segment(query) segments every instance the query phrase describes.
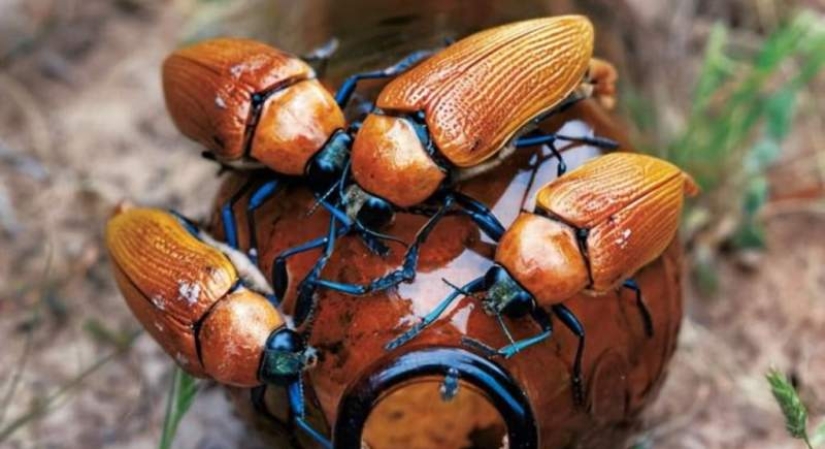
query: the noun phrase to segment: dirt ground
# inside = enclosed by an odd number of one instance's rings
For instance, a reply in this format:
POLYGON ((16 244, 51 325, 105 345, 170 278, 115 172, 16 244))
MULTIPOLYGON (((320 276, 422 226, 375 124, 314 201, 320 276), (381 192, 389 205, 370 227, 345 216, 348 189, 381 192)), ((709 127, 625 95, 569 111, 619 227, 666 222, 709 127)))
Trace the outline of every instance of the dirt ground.
MULTIPOLYGON (((149 336, 141 335, 130 347, 127 340, 139 327, 115 290, 102 241, 103 224, 113 204, 126 197, 143 204, 175 208, 190 216, 205 216, 217 185, 215 165, 198 157, 198 147, 178 134, 164 111, 158 69, 164 56, 194 30, 244 9, 205 1, 0 0, 0 342, 0 430, 56 394, 89 366, 116 352, 103 366, 59 395, 47 412, 27 421, 0 445, 11 448, 154 448, 160 436, 171 364, 149 336)), ((640 447, 673 448, 799 448, 801 443, 789 439, 763 376, 774 365, 795 378, 810 409, 812 426, 825 420, 825 245, 823 202, 825 179, 825 147, 822 142, 823 107, 816 97, 803 101, 795 130, 770 178, 778 198, 766 211, 767 249, 743 267, 742 258, 724 258, 719 266, 720 292, 708 299, 689 289, 681 344, 658 402, 647 412, 640 447)), ((653 34, 648 47, 632 50, 663 65, 651 67, 648 82, 667 97, 659 104, 667 122, 677 123, 688 96, 684 86, 695 72, 702 46, 696 44, 710 20, 691 16, 691 9, 704 2, 628 1, 631 16, 653 34), (668 76, 677 63, 685 66, 679 77, 668 76)), ((263 446, 233 415, 221 389, 207 387, 181 425, 176 447, 208 449, 263 446)), ((709 9, 733 16, 752 2, 731 0, 709 9)), ((758 32, 759 22, 740 24, 745 35, 758 32)))

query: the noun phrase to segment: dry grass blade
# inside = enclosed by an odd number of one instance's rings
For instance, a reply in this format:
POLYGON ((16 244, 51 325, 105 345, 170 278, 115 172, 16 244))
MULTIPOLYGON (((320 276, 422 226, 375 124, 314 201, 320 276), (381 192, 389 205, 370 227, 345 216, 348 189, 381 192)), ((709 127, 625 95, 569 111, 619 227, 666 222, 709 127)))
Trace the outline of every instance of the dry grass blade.
POLYGON ((14 419, 7 425, 0 429, 0 444, 9 438, 12 434, 32 421, 42 416, 51 409, 58 400, 82 384, 86 379, 115 358, 129 350, 132 344, 139 333, 135 333, 130 338, 129 345, 114 351, 108 355, 101 358, 81 372, 73 379, 48 396, 41 402, 30 408, 30 410, 22 415, 14 419))
MULTIPOLYGON (((22 352, 19 359, 15 365, 15 370, 6 393, 0 403, 0 424, 4 422, 6 413, 15 394, 33 347, 34 333, 34 326, 28 326, 22 352)), ((32 309, 32 315, 30 319, 31 323, 36 323, 39 319, 40 311, 48 293, 51 283, 49 279, 51 270, 53 252, 51 245, 47 245, 46 258, 39 295, 37 301, 32 309)))

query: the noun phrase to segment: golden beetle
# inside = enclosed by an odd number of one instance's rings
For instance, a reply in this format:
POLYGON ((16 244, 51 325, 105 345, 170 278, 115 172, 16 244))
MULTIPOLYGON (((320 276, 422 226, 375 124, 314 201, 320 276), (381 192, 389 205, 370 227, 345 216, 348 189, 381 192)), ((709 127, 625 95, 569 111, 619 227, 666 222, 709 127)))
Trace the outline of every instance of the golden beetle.
MULTIPOLYGON (((126 207, 118 209, 106 228, 106 242, 112 258, 115 277, 129 307, 145 328, 167 353, 187 372, 198 377, 208 377, 224 384, 242 387, 257 387, 271 385, 286 387, 295 422, 324 447, 331 447, 329 441, 305 421, 302 381, 302 371, 314 363, 315 351, 305 343, 303 337, 289 327, 286 318, 267 296, 272 292, 262 275, 242 253, 214 240, 180 215, 156 209, 126 207)), ((259 400, 255 403, 266 412, 264 401, 259 400)))
MULTIPOLYGON (((353 184, 342 190, 340 201, 348 217, 360 217, 363 204, 369 204, 371 210, 386 212, 380 217, 366 213, 371 225, 382 225, 390 220, 396 207, 422 211, 417 205, 428 203, 433 206, 423 211, 432 216, 408 249, 402 267, 365 285, 346 284, 316 278, 320 269, 314 271, 302 284, 317 285, 355 295, 361 295, 411 281, 414 276, 420 245, 449 208, 455 205, 495 241, 505 230, 485 205, 454 190, 455 183, 496 166, 517 148, 547 144, 559 160, 559 175, 566 167, 553 143, 559 138, 612 148, 613 142, 595 137, 573 137, 538 133, 524 136, 546 117, 591 94, 594 89, 606 99, 614 94, 615 70, 603 61, 591 59, 594 33, 592 24, 586 17, 573 15, 535 19, 499 26, 464 38, 393 79, 378 95, 376 106, 360 126, 352 146, 351 165, 353 184)), ((300 321, 310 301, 311 290, 304 287, 295 317, 300 321)), ((312 247, 326 246, 331 251, 336 232, 331 229, 328 238, 312 247)))
MULTIPOLYGON (((637 285, 630 279, 635 272, 661 255, 677 232, 684 196, 698 194, 698 188, 691 177, 670 163, 648 156, 629 153, 613 153, 590 161, 570 173, 547 184, 537 193, 535 213, 523 212, 502 236, 495 253, 495 263, 485 275, 459 287, 415 326, 389 343, 387 349, 397 348, 419 334, 424 328, 437 319, 460 294, 470 295, 486 291, 482 306, 491 314, 518 317, 528 314, 543 328, 539 335, 510 344, 497 350, 475 340, 465 342, 492 355, 511 357, 525 348, 549 338, 553 331, 548 309, 580 339, 573 367, 573 390, 577 401, 582 402, 581 358, 584 347, 585 331, 573 313, 564 305, 564 301, 582 290, 602 294, 621 286, 634 290, 646 332, 652 336, 653 325, 637 285)), ((511 336, 501 321, 505 334, 511 336)))
MULTIPOLYGON (((200 143, 208 150, 205 155, 229 167, 242 169, 269 168, 276 174, 262 183, 252 180, 221 208, 225 234, 230 247, 239 248, 236 224, 232 209, 242 196, 249 194, 251 198, 247 206, 249 233, 249 254, 254 261, 257 256, 257 245, 253 213, 276 192, 284 177, 305 175, 313 188, 320 196, 339 180, 352 140, 341 109, 349 102, 359 80, 394 76, 429 55, 429 51, 414 52, 394 65, 382 70, 357 74, 347 78, 334 97, 321 85, 310 66, 297 57, 253 40, 230 38, 216 38, 177 50, 164 61, 162 72, 163 87, 167 108, 176 126, 183 134, 200 143)), ((379 251, 386 250, 373 240, 369 243, 379 251)))

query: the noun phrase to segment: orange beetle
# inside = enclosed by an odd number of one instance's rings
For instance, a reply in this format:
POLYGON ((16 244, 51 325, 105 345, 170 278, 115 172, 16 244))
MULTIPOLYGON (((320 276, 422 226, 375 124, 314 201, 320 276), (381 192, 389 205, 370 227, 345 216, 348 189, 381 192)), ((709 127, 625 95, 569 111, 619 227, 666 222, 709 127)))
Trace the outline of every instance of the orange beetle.
MULTIPOLYGON (((476 173, 497 164, 515 148, 523 146, 517 138, 532 125, 568 104, 589 95, 593 88, 588 75, 593 47, 594 30, 591 22, 584 16, 559 16, 517 22, 481 32, 461 40, 390 82, 381 92, 376 103, 378 109, 367 117, 357 135, 352 150, 352 170, 354 179, 363 189, 400 207, 414 206, 430 198, 448 177, 466 177, 469 171, 476 173)), ((606 74, 599 61, 597 75, 606 74)))
POLYGON ((637 284, 630 279, 634 273, 661 255, 677 232, 685 194, 692 196, 699 192, 692 178, 672 164, 650 156, 628 153, 613 153, 590 161, 568 174, 549 183, 538 192, 536 212, 523 212, 501 237, 495 255, 495 263, 485 275, 458 288, 419 323, 387 345, 387 349, 394 349, 410 340, 441 315, 460 294, 469 295, 486 291, 482 306, 491 314, 518 317, 528 314, 542 327, 542 333, 496 350, 474 339, 465 342, 488 353, 509 358, 525 348, 549 338, 553 330, 547 308, 569 329, 580 338, 573 368, 574 393, 578 402, 582 400, 581 362, 585 332, 578 319, 562 302, 583 290, 599 295, 621 286, 635 291, 646 334, 652 337, 653 325, 637 284))
POLYGON ((366 117, 353 142, 351 168, 354 182, 341 198, 348 217, 355 218, 366 215, 372 225, 381 226, 391 219, 394 208, 406 208, 430 201, 439 204, 428 211, 432 216, 406 253, 402 267, 365 285, 344 284, 321 279, 305 281, 354 295, 361 295, 411 281, 415 275, 419 247, 448 208, 455 205, 468 215, 494 240, 499 240, 504 229, 486 206, 453 190, 454 183, 497 165, 517 148, 547 144, 559 159, 559 175, 566 168, 553 144, 556 139, 573 140, 608 147, 616 145, 611 141, 598 138, 574 138, 550 134, 522 136, 547 116, 587 96, 599 85, 599 95, 605 96, 614 94, 615 72, 605 61, 591 60, 594 34, 592 23, 584 16, 559 16, 517 22, 477 33, 459 41, 391 81, 380 93, 375 110, 366 117), (361 206, 368 202, 373 213, 361 214, 361 206), (590 66, 598 79, 592 79, 588 74, 590 66), (378 218, 373 212, 383 210, 384 214, 378 218))
MULTIPOLYGON (((387 69, 353 75, 344 82, 334 97, 318 81, 312 68, 297 57, 253 40, 230 38, 219 38, 201 42, 174 52, 164 61, 162 71, 163 87, 167 108, 175 124, 182 133, 206 147, 205 155, 233 168, 269 168, 277 175, 258 185, 253 180, 221 208, 227 242, 235 249, 239 247, 233 207, 243 195, 252 195, 247 207, 250 242, 249 255, 254 261, 258 253, 253 214, 277 189, 284 176, 301 176, 306 174, 310 184, 320 196, 341 177, 349 152, 352 140, 346 127, 342 108, 349 102, 359 80, 394 76, 429 55, 428 51, 415 52, 387 69)), ((334 51, 332 47, 320 53, 334 51)))
MULTIPOLYGON (((289 327, 286 318, 266 295, 271 291, 262 275, 242 253, 214 240, 187 220, 177 214, 155 209, 120 207, 106 227, 106 241, 113 263, 115 278, 128 306, 149 333, 183 370, 195 376, 211 378, 220 383, 242 387, 260 387, 267 385, 286 387, 296 422, 325 447, 331 447, 326 438, 305 422, 301 374, 316 359, 315 350, 305 344, 303 337, 289 327)), ((255 403, 266 411, 264 402, 259 400, 255 403)), ((262 397, 262 389, 256 389, 256 397, 262 397)))

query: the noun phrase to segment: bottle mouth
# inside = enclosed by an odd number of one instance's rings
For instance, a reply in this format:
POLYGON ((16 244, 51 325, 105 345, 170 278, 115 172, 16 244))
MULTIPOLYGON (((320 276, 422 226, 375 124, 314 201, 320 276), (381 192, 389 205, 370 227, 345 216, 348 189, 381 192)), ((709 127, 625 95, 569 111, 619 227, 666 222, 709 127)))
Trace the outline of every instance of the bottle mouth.
POLYGON ((333 439, 335 448, 355 448, 362 447, 368 420, 378 404, 400 388, 421 381, 433 382, 433 378, 446 379, 442 387, 455 383, 456 378, 461 384, 472 387, 474 391, 483 396, 498 413, 506 428, 507 447, 514 449, 532 449, 538 447, 538 433, 534 416, 529 400, 516 380, 498 364, 460 348, 433 348, 409 352, 396 358, 385 359, 369 370, 347 389, 339 405, 337 418, 333 431, 333 439))

